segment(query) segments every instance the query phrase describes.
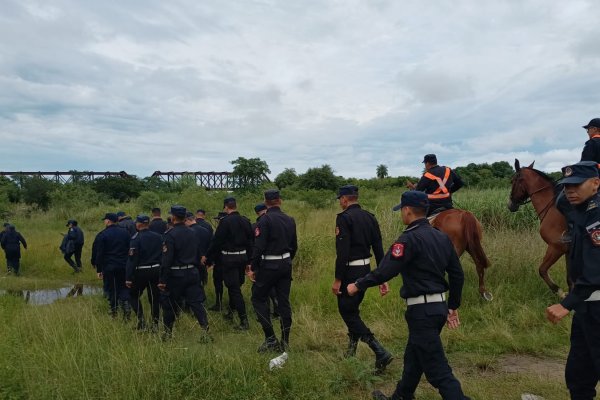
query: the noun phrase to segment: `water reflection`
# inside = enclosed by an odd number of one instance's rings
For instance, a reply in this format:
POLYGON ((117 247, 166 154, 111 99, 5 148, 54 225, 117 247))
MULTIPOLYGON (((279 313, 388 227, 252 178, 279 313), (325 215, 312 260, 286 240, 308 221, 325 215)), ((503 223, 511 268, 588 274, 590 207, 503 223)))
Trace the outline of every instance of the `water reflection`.
POLYGON ((33 290, 0 290, 0 295, 8 295, 23 298, 26 303, 36 305, 45 305, 50 304, 59 299, 89 295, 101 294, 103 289, 96 287, 85 286, 82 284, 76 284, 72 287, 65 287, 57 289, 33 290))

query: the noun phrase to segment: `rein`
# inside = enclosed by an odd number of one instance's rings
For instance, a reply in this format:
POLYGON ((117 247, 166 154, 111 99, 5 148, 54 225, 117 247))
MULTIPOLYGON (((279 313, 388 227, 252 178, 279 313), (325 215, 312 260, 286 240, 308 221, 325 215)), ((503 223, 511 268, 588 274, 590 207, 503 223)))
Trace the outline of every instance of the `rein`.
MULTIPOLYGON (((537 211, 536 213, 541 223, 544 219, 548 213, 552 205, 556 201, 556 197, 554 194, 551 199, 542 209, 539 213, 537 211)), ((519 206, 527 204, 532 201, 534 195, 547 189, 552 189, 556 182, 542 187, 528 194, 528 199, 518 203, 519 206)))

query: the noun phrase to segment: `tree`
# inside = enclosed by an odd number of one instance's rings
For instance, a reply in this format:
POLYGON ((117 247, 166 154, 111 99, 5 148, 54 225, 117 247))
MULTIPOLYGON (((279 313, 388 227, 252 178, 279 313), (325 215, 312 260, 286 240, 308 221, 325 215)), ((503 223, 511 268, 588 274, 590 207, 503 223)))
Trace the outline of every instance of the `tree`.
POLYGON ((271 172, 267 163, 259 158, 253 158, 247 159, 243 157, 238 157, 237 159, 230 162, 234 166, 232 176, 237 182, 240 189, 245 190, 258 188, 266 178, 266 174, 271 172))
POLYGON ((48 210, 51 203, 51 192, 58 187, 58 184, 45 178, 35 176, 33 177, 27 177, 22 179, 22 191, 23 199, 27 205, 32 205, 34 204, 43 210, 48 210))
POLYGON ((320 167, 310 168, 303 174, 299 176, 298 185, 300 188, 307 189, 328 190, 335 191, 340 187, 343 181, 343 178, 335 176, 332 168, 328 165, 323 165, 320 167))
POLYGON ((136 197, 140 194, 144 187, 144 183, 135 176, 120 177, 108 176, 110 177, 100 178, 94 181, 93 188, 96 192, 106 194, 111 198, 119 200, 120 202, 124 202, 136 197))
POLYGON ((274 183, 280 190, 287 187, 294 185, 298 180, 298 176, 294 168, 286 168, 275 178, 274 183))
POLYGON ((377 178, 382 179, 383 179, 389 176, 388 173, 388 168, 386 165, 382 164, 377 166, 376 173, 377 178))

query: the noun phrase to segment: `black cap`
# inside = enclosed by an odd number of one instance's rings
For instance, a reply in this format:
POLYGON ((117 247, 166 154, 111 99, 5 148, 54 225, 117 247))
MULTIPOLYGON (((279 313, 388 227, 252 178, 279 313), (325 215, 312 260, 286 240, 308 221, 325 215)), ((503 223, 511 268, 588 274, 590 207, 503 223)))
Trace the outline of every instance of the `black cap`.
POLYGON ((142 214, 141 214, 136 217, 136 222, 139 223, 145 224, 150 222, 150 220, 149 216, 142 214))
POLYGON ((78 224, 76 220, 71 219, 67 221, 66 225, 67 227, 72 224, 72 225, 77 226, 77 224, 78 224))
POLYGON ((267 206, 263 203, 258 203, 254 208, 255 213, 258 213, 262 211, 267 209, 267 206))
POLYGON ((101 220, 107 220, 107 219, 111 221, 112 222, 116 222, 118 221, 118 217, 117 214, 113 213, 106 213, 103 219, 101 220))
POLYGON ((426 209, 429 207, 429 201, 427 195, 423 192, 414 190, 410 190, 405 192, 402 194, 400 204, 393 207, 393 211, 397 211, 403 207, 408 206, 426 209))
POLYGON ((353 185, 346 185, 339 188, 337 197, 338 199, 343 196, 347 195, 354 196, 358 196, 358 187, 353 185))
POLYGON ((593 127, 600 128, 600 118, 593 118, 588 124, 583 126, 584 129, 587 129, 593 127))
POLYGON ((223 202, 224 206, 230 203, 235 203, 236 201, 237 200, 233 197, 226 197, 223 202))
POLYGON ((437 158, 435 154, 429 154, 425 155, 423 160, 422 163, 430 163, 437 164, 437 158))
POLYGON ((173 205, 170 210, 170 214, 176 217, 180 218, 184 218, 186 217, 186 213, 187 211, 185 207, 178 205, 173 205))
POLYGON ((599 177, 598 168, 597 163, 590 161, 582 161, 572 165, 566 166, 562 168, 563 180, 562 178, 557 184, 579 184, 591 178, 595 178, 599 177))
POLYGON ((264 196, 265 200, 269 200, 268 201, 280 199, 280 194, 278 190, 276 189, 270 189, 264 192, 264 196))
POLYGON ((220 220, 226 216, 229 215, 225 212, 219 212, 218 215, 213 218, 215 220, 220 220))
POLYGON ((196 212, 197 213, 199 213, 206 214, 205 210, 200 208, 201 209, 197 209, 196 212))
POLYGON ((122 217, 126 216, 126 213, 123 211, 119 211, 116 213, 117 217, 122 217))
POLYGON ((6 222, 4 223, 3 224, 4 229, 5 228, 10 226, 10 223, 6 222))
POLYGON ((186 219, 194 218, 195 217, 193 213, 189 211, 187 211, 186 214, 186 219))

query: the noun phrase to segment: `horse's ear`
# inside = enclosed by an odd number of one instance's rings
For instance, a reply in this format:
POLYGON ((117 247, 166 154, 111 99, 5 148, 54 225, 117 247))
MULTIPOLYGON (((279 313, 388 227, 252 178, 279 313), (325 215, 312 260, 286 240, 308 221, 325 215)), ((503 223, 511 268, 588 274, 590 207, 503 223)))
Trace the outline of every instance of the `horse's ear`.
POLYGON ((528 168, 533 168, 535 161, 535 159, 529 166, 528 168))
POLYGON ((514 163, 515 170, 517 173, 520 169, 520 163, 518 159, 515 159, 515 165, 514 163))

